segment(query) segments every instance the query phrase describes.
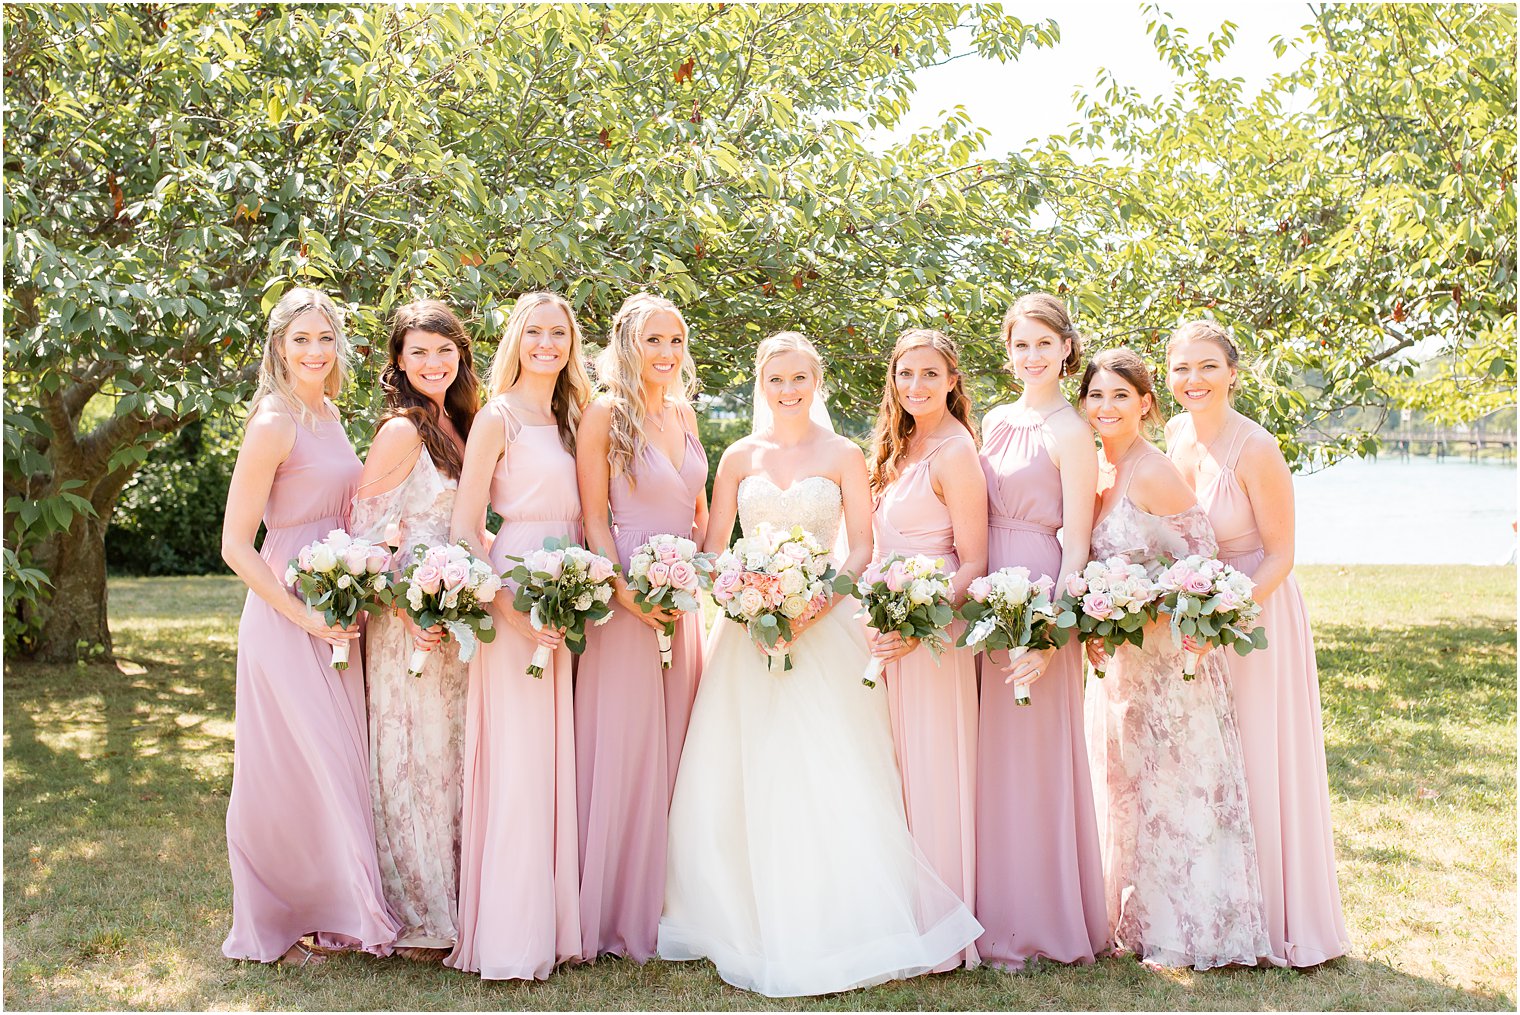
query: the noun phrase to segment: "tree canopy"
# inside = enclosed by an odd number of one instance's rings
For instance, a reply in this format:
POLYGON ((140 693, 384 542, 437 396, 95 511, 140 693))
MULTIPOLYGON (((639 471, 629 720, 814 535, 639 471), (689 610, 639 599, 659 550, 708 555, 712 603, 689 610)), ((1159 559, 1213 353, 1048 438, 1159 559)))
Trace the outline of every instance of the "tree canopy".
MULTIPOLYGON (((775 327, 801 327, 826 347, 837 405, 872 404, 886 349, 903 326, 938 326, 959 338, 984 396, 1004 393, 996 323, 1012 297, 1039 287, 1067 295, 1098 345, 1128 342, 1153 353, 1179 318, 1213 313, 1235 328, 1256 364, 1246 404, 1301 458, 1340 409, 1401 399, 1453 419, 1508 401, 1514 381, 1514 6, 1312 7, 1300 66, 1254 96, 1215 70, 1232 41, 1230 26, 1197 45, 1153 8, 1152 40, 1180 77, 1176 93, 1151 99, 1108 79, 1086 98, 1079 127, 1023 153, 991 153, 963 110, 891 146, 870 139, 897 124, 911 101, 913 74, 965 48, 1001 61, 1060 40, 1054 22, 1027 23, 991 5, 717 5, 12 5, 5 9, 5 560, 8 637, 46 658, 72 658, 83 644, 108 646, 102 540, 119 493, 153 446, 194 420, 232 412, 248 396, 266 311, 291 284, 320 285, 350 307, 356 340, 369 353, 392 306, 425 295, 451 300, 489 350, 513 298, 544 286, 569 294, 595 336, 628 292, 655 288, 683 305, 706 386, 715 394, 744 379, 755 343, 775 327), (1442 363, 1436 381, 1412 385, 1412 353, 1442 363)), ((373 409, 374 355, 348 399, 361 420, 373 409)), ((1355 433, 1331 450, 1363 446, 1355 433)))

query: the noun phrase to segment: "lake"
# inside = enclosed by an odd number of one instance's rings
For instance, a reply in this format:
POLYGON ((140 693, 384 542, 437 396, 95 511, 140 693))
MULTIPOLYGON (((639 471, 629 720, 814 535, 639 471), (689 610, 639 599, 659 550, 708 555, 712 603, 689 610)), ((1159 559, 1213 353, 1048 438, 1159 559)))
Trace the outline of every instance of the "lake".
POLYGON ((1297 515, 1295 560, 1299 563, 1413 563, 1498 564, 1507 560, 1516 541, 1511 525, 1516 519, 1516 464, 1385 456, 1377 460, 1349 459, 1316 473, 1294 476, 1297 515))

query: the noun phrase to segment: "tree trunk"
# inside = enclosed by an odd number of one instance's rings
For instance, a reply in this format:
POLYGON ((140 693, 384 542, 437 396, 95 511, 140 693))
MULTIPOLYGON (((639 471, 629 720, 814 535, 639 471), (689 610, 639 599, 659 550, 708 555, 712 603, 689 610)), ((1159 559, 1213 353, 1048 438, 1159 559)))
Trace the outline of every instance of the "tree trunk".
POLYGON ((107 621, 107 594, 104 537, 108 522, 98 518, 78 517, 70 530, 49 536, 40 551, 51 561, 47 569, 54 585, 53 591, 41 608, 44 617, 33 658, 43 662, 68 663, 83 657, 114 661, 111 636, 107 621))

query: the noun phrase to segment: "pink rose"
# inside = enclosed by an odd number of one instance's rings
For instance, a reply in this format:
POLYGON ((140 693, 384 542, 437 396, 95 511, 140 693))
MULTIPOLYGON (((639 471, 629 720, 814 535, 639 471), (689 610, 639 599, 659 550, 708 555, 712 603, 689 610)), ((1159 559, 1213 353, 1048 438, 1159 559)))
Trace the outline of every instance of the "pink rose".
POLYGON ((885 580, 889 590, 895 593, 903 591, 911 583, 912 578, 903 562, 894 560, 888 567, 885 576, 885 580))
POLYGON ((991 592, 991 584, 989 579, 984 576, 974 579, 968 589, 968 595, 975 601, 979 603, 985 602, 991 592))
POLYGON ((362 543, 352 543, 343 551, 342 558, 345 569, 351 574, 362 574, 366 573, 369 551, 369 547, 362 543))
POLYGON ((298 565, 301 570, 308 571, 312 570, 313 560, 313 552, 312 547, 308 545, 300 550, 298 554, 298 565))
POLYGON ((612 562, 606 558, 598 555, 589 560, 588 575, 593 583, 602 583, 611 578, 614 572, 612 562))
POLYGON ((1182 586, 1185 591, 1197 595, 1204 595, 1212 590, 1213 583, 1207 576, 1200 573, 1191 573, 1184 580, 1182 586))
POLYGON ((682 591, 695 592, 697 587, 697 573, 694 567, 688 562, 678 560, 669 566, 669 581, 671 585, 682 591))
POLYGON ((417 568, 412 577, 412 582, 422 588, 423 592, 429 595, 436 594, 439 590, 442 578, 440 570, 433 565, 424 563, 417 568))
POLYGON ((1101 620, 1108 618, 1113 611, 1113 603, 1109 596, 1097 593, 1091 593, 1083 597, 1082 601, 1083 613, 1101 620))
POLYGON ((1068 594, 1079 597, 1086 595, 1089 587, 1087 582, 1081 574, 1069 574, 1066 583, 1068 594))
POLYGON ((443 547, 433 547, 428 550, 423 558, 423 562, 436 568, 441 569, 447 565, 449 561, 447 550, 443 547))
POLYGON ((371 574, 376 574, 388 568, 391 562, 391 554, 384 546, 370 546, 365 569, 371 574))
POLYGON ((799 542, 789 542, 783 548, 783 554, 788 557, 800 563, 809 560, 812 555, 808 548, 799 542))
POLYGON ((1033 583, 1034 586, 1039 592, 1049 596, 1054 586, 1054 581, 1048 576, 1042 576, 1033 583))
POLYGON ((874 585, 882 581, 884 577, 883 571, 878 563, 874 562, 867 566, 862 574, 862 581, 868 585, 874 585))
POLYGON ((441 569, 441 579, 445 587, 452 591, 458 589, 468 581, 469 575, 469 566, 462 562, 456 561, 450 563, 441 569))
POLYGON ((715 577, 713 585, 713 598, 720 603, 725 603, 732 599, 740 585, 740 574, 736 571, 725 571, 715 577))
POLYGON ((560 578, 563 572, 564 564, 563 552, 539 550, 529 555, 526 561, 530 571, 547 573, 552 581, 560 578))
POLYGON ((1240 599, 1232 592, 1228 590, 1222 590, 1217 597, 1219 609, 1226 611, 1232 611, 1238 609, 1241 604, 1240 599))
POLYGON ((672 564, 680 559, 679 549, 673 544, 668 543, 659 545, 656 556, 658 560, 667 564, 672 564))
POLYGON ((670 565, 663 561, 656 561, 650 565, 647 577, 652 587, 659 587, 671 584, 670 573, 670 565))

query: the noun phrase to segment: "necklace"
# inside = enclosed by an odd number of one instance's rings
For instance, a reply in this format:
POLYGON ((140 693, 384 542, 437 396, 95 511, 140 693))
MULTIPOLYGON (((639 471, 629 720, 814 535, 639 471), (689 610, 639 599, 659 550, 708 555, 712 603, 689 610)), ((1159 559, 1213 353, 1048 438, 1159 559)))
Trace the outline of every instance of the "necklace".
POLYGON ((665 425, 664 418, 666 410, 666 404, 661 404, 660 413, 658 418, 652 413, 647 414, 647 419, 654 424, 657 429, 663 433, 665 430, 665 425))

